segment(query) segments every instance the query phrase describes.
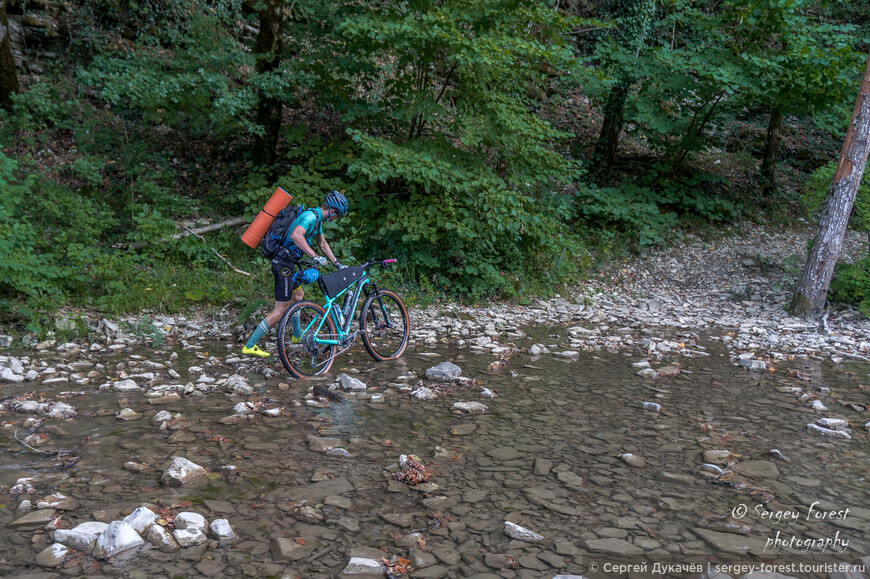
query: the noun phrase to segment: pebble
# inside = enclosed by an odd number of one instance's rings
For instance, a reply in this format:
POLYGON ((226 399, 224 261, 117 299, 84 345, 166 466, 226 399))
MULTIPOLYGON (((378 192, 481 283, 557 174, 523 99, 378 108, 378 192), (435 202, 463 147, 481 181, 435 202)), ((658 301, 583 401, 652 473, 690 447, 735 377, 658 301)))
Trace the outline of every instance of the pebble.
POLYGON ((528 543, 533 543, 542 541, 545 537, 528 529, 511 522, 507 521, 504 524, 504 533, 511 538, 528 543))

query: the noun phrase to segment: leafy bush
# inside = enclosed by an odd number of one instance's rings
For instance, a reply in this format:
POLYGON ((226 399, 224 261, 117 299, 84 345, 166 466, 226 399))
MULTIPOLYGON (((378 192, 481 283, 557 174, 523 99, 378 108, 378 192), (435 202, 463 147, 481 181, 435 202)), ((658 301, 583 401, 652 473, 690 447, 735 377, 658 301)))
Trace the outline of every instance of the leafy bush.
MULTIPOLYGON (((815 170, 804 186, 802 200, 807 211, 811 215, 821 210, 826 197, 830 188, 837 165, 835 160, 815 170)), ((866 171, 858 192, 849 222, 849 226, 857 230, 870 233, 870 179, 866 171)))
POLYGON ((870 255, 850 264, 838 263, 830 286, 832 299, 841 302, 857 305, 864 314, 870 317, 870 255))

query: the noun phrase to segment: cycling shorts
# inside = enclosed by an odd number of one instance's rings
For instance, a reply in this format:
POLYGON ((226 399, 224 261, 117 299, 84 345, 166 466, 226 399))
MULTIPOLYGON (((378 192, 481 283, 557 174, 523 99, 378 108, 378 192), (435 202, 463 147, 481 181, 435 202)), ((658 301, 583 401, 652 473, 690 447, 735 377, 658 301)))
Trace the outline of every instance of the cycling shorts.
POLYGON ((296 264, 278 260, 272 260, 272 271, 275 281, 274 292, 275 302, 286 302, 291 300, 291 296, 301 285, 294 282, 292 278, 297 269, 296 264))

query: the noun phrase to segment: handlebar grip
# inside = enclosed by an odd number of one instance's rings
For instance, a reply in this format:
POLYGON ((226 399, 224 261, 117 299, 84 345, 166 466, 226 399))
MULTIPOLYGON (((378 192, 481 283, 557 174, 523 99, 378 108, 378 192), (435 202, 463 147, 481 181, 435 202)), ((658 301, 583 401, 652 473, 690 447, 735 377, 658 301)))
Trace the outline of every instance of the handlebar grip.
POLYGON ((381 262, 385 265, 396 263, 398 261, 395 259, 388 259, 381 262))

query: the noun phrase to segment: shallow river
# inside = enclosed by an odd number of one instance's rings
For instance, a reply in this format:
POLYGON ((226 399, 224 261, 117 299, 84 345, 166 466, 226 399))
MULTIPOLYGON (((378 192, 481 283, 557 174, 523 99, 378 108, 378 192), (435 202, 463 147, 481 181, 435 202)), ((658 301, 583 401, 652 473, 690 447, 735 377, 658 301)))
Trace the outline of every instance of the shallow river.
MULTIPOLYGON (((298 405, 311 383, 249 375, 256 393, 246 399, 285 409, 277 418, 260 415, 233 425, 221 423, 240 399, 215 392, 164 405, 150 405, 142 393, 95 392, 95 386, 39 387, 31 383, 3 385, 3 398, 36 390, 54 401, 61 391, 84 391, 63 400, 79 409, 78 419, 45 421, 39 431, 50 435, 40 450, 65 450, 43 455, 23 447, 25 415, 6 413, 0 440, 0 499, 5 526, 23 498, 34 502, 56 491, 74 500, 56 525, 68 528, 85 521, 115 521, 145 502, 169 517, 188 510, 229 521, 240 540, 225 548, 210 543, 170 553, 146 549, 123 561, 97 561, 82 552, 51 570, 36 567, 35 555, 52 542, 45 530, 5 528, 0 543, 0 575, 13 576, 29 573, 135 577, 339 577, 355 549, 380 549, 387 560, 398 554, 416 568, 410 577, 549 577, 583 573, 585 577, 694 576, 718 568, 737 578, 761 562, 795 565, 785 576, 827 578, 829 567, 797 568, 797 564, 855 562, 870 552, 870 446, 866 429, 870 388, 869 367, 793 360, 761 375, 732 365, 719 342, 701 342, 712 356, 678 361, 681 373, 653 381, 635 374, 638 355, 581 352, 578 362, 516 354, 500 372, 487 371, 494 357, 439 345, 411 350, 400 361, 375 364, 361 350, 344 354, 333 369, 335 376, 347 370, 368 385, 367 394, 317 407, 298 405), (420 401, 399 390, 397 377, 412 374, 411 386, 440 361, 452 361, 480 386, 445 391, 436 400, 420 401), (209 476, 193 486, 167 487, 157 481, 174 456, 183 456, 209 470, 209 476), (400 454, 417 455, 433 477, 423 489, 392 480, 400 454), (849 420, 851 441, 825 437, 806 428, 823 416, 849 420), (330 456, 309 448, 309 436, 339 439, 348 456, 330 456), (160 430, 151 418, 162 408, 184 415, 179 429, 160 430), (544 536, 542 542, 513 541, 505 532, 506 520, 544 536), (490 407, 487 414, 461 415, 452 406, 458 401, 479 401, 490 407), (21 477, 34 477, 32 494, 10 494, 10 487, 21 477), (114 413, 127 406, 142 414, 142 419, 123 422, 114 413), (149 466, 141 473, 122 468, 129 460, 149 466), (480 397, 481 386, 498 393, 493 401, 480 397), (813 410, 809 403, 817 396, 829 410, 813 410), (387 393, 382 403, 367 400, 372 393, 387 393), (661 405, 660 411, 642 408, 643 401, 661 405), (814 398, 801 400, 795 386, 814 398)), ((158 362, 178 350, 177 370, 200 361, 178 348, 136 352, 158 362)), ((533 340, 557 345, 563 336, 532 329, 533 340)), ((122 352, 104 361, 108 367, 130 355, 122 352)), ((227 351, 223 344, 206 344, 206 350, 227 351)))

